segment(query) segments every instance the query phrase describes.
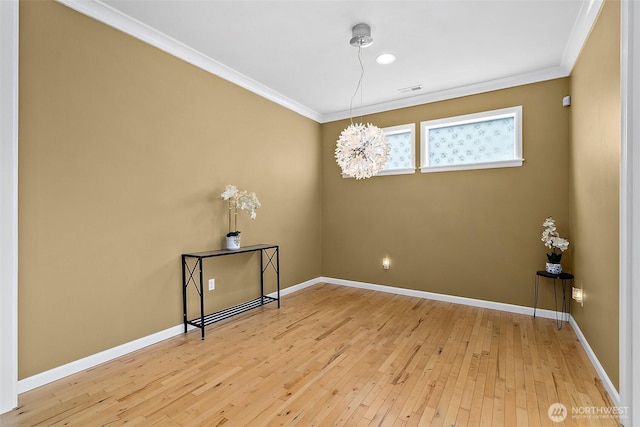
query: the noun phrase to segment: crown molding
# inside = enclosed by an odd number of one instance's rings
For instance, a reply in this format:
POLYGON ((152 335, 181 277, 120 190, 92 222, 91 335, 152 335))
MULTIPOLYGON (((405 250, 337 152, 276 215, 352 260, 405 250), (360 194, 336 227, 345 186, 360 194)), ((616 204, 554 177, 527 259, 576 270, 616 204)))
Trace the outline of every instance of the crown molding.
MULTIPOLYGON (((570 74, 570 70, 562 66, 494 80, 429 93, 387 102, 371 105, 361 108, 353 109, 351 116, 361 116, 420 105, 488 92, 549 80, 566 77, 570 74)), ((345 119, 350 117, 348 110, 331 113, 322 115, 323 123, 345 119)))
MULTIPOLYGON (((352 116, 358 116, 377 113, 424 104, 467 96, 513 87, 545 81, 569 76, 604 4, 604 0, 590 0, 583 4, 573 26, 559 66, 547 69, 499 79, 423 94, 408 98, 368 106, 353 110, 352 116)), ((322 123, 350 118, 349 111, 341 111, 333 113, 325 114, 322 117, 322 123)))
POLYGON ((78 12, 94 19, 132 36, 165 52, 241 87, 314 121, 320 122, 322 118, 321 114, 246 76, 149 26, 118 11, 98 0, 55 0, 58 2, 78 12))
MULTIPOLYGON (((98 0, 55 0, 70 8, 119 30, 202 69, 239 86, 316 122, 323 123, 345 119, 351 117, 348 110, 329 113, 320 113, 248 77, 139 21, 132 18, 98 0)), ((367 115, 462 97, 569 76, 584 44, 602 7, 604 0, 592 0, 584 3, 574 24, 559 66, 523 74, 429 93, 371 105, 353 110, 351 116, 367 115)))
POLYGON ((587 39, 604 4, 604 0, 590 0, 583 4, 570 33, 569 38, 562 57, 561 66, 571 72, 587 39))

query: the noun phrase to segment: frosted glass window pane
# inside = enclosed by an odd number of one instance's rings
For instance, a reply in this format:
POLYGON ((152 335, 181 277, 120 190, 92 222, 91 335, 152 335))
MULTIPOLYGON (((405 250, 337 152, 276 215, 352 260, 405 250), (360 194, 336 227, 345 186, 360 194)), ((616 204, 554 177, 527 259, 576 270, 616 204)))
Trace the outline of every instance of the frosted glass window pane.
POLYGON ((413 159, 413 151, 414 143, 411 131, 403 133, 399 133, 387 136, 387 138, 391 148, 387 162, 382 170, 389 170, 407 168, 414 168, 413 159))
POLYGON ((416 165, 415 148, 416 144, 415 137, 415 124, 411 123, 392 127, 382 128, 386 136, 390 146, 390 150, 388 159, 384 167, 377 175, 386 175, 409 174, 415 173, 416 165))
POLYGON ((522 166, 522 105, 495 110, 427 121, 421 123, 421 172, 437 172, 461 170, 512 167, 522 166))
POLYGON ((429 165, 434 166, 488 162, 511 160, 514 158, 514 117, 504 118, 473 123, 441 127, 429 130, 429 165))

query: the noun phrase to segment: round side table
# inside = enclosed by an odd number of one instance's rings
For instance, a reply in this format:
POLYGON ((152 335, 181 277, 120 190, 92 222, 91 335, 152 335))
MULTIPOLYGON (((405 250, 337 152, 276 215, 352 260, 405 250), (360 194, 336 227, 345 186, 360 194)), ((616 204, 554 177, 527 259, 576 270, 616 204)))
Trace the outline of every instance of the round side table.
POLYGON ((538 298, 539 282, 540 277, 551 279, 553 279, 556 320, 558 329, 562 329, 562 321, 567 318, 570 313, 570 299, 566 299, 567 285, 570 285, 574 278, 572 274, 564 272, 557 274, 547 273, 549 272, 543 270, 541 271, 537 271, 535 277, 534 300, 534 319, 536 316, 538 298), (560 280, 562 288, 562 314, 559 320, 558 316, 558 303, 556 287, 556 280, 560 280))

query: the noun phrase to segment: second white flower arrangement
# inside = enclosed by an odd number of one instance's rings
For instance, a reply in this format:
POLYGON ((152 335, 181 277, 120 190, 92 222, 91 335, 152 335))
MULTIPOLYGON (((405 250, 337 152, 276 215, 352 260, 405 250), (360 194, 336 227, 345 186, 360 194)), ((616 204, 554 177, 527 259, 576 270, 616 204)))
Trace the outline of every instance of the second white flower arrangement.
POLYGON ((226 237, 237 236, 241 233, 237 228, 237 217, 238 209, 248 211, 251 219, 256 219, 256 211, 261 205, 255 192, 239 191, 235 185, 227 185, 224 192, 220 195, 224 200, 228 200, 229 206, 229 231, 226 237))
POLYGON ((543 224, 544 229, 541 238, 546 247, 552 250, 552 252, 547 254, 548 262, 554 264, 559 264, 562 257, 562 252, 568 249, 569 243, 567 239, 560 237, 556 227, 555 220, 551 217, 547 217, 543 224), (556 252, 556 249, 560 250, 560 254, 556 252))

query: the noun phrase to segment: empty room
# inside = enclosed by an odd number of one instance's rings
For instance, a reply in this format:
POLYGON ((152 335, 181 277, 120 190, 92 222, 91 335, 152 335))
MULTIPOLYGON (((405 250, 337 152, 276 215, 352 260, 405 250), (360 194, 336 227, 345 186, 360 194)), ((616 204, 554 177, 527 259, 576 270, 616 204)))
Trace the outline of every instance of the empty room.
POLYGON ((640 7, 632 1, 602 0, 354 1, 274 0, 1 0, 0 232, 0 426, 73 425, 160 425, 584 426, 637 425, 640 396, 637 313, 639 272, 632 260, 640 248, 639 217, 638 146, 640 7))

